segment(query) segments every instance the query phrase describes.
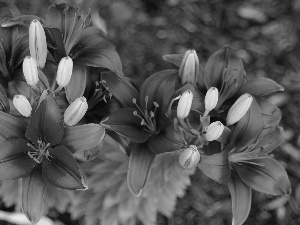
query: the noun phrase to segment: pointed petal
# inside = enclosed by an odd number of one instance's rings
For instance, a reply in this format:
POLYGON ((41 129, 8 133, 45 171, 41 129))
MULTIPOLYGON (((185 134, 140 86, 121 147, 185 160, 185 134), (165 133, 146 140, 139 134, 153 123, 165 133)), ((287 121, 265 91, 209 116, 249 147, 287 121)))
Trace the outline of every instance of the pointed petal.
POLYGON ((228 160, 228 152, 227 150, 223 151, 223 152, 211 155, 201 155, 200 162, 198 165, 198 167, 205 175, 214 180, 220 183, 224 183, 228 181, 230 177, 230 168, 228 160))
POLYGON ((147 143, 143 143, 141 144, 136 144, 133 149, 130 155, 128 172, 127 177, 128 187, 132 194, 136 196, 140 196, 150 174, 150 172, 151 166, 156 155, 149 150, 147 143))
POLYGON ((28 125, 27 123, 20 119, 12 116, 6 113, 0 111, 0 134, 6 138, 8 139, 20 137, 24 137, 25 132, 28 125))
POLYGON ((44 203, 43 202, 44 194, 47 184, 44 180, 42 176, 41 167, 37 166, 31 173, 28 177, 22 179, 22 209, 24 213, 28 219, 32 224, 37 224, 40 220, 42 216, 44 203))
POLYGON ((261 77, 250 80, 248 80, 241 88, 238 93, 239 96, 245 93, 247 93, 256 96, 262 96, 275 92, 279 91, 283 91, 284 89, 282 86, 273 80, 269 78, 261 77))
POLYGON ((232 173, 228 185, 231 196, 232 201, 233 225, 241 225, 244 223, 248 216, 251 208, 252 196, 252 192, 251 188, 244 184, 236 173, 232 173))
POLYGON ((230 136, 229 145, 231 146, 242 147, 256 140, 260 134, 263 128, 263 121, 261 111, 259 106, 256 100, 253 97, 253 101, 248 111, 234 127, 230 136))
POLYGON ((22 177, 28 176, 35 166, 37 164, 28 156, 27 152, 31 150, 31 147, 27 146, 28 142, 24 139, 20 138, 16 138, 11 140, 3 141, 0 145, 0 180, 13 180, 22 177))
MULTIPOLYGON (((0 83, 0 111, 2 111, 8 113, 10 111, 10 107, 6 92, 6 91, 2 85, 0 83)), ((0 68, 0 72, 1 74, 1 70, 0 68)), ((0 44, 1 46, 1 42, 0 44)))
POLYGON ((105 72, 107 73, 102 73, 101 76, 102 81, 104 81, 104 86, 108 88, 109 92, 111 92, 114 97, 118 99, 121 103, 123 107, 135 107, 135 105, 133 102, 133 98, 137 99, 138 97, 138 90, 131 84, 129 80, 125 79, 121 80, 112 73, 110 72, 105 72))
POLYGON ((256 159, 251 160, 252 163, 256 163, 257 165, 249 164, 245 163, 241 166, 235 163, 235 167, 241 179, 246 185, 255 190, 261 192, 273 195, 282 195, 291 193, 291 185, 287 174, 283 166, 277 161, 273 158, 262 158, 256 159))
POLYGON ((46 26, 57 28, 60 30, 63 30, 63 15, 62 10, 57 9, 57 6, 54 4, 53 4, 48 7, 48 8, 46 16, 46 26))
POLYGON ((67 56, 64 43, 63 42, 63 36, 62 31, 54 27, 44 27, 44 29, 48 46, 49 51, 53 56, 55 58, 56 62, 59 62, 61 59, 62 58, 67 56))
POLYGON ((28 34, 24 34, 23 36, 19 37, 16 41, 13 46, 10 60, 9 65, 11 66, 9 66, 11 70, 15 70, 22 62, 25 57, 25 56, 29 55, 29 41, 28 34))
POLYGON ((40 104, 32 115, 30 123, 26 131, 26 138, 32 142, 36 143, 38 147, 37 141, 41 138, 47 143, 49 143, 53 146, 61 142, 64 134, 64 130, 62 117, 61 112, 51 91, 46 91, 46 96, 44 100, 40 104))
POLYGON ((77 126, 65 127, 64 137, 60 144, 64 145, 65 146, 73 153, 79 151, 91 149, 101 144, 105 136, 105 130, 101 125, 97 124, 84 124, 86 125, 77 126))
POLYGON ((275 130, 269 133, 262 137, 256 145, 255 147, 256 149, 261 148, 262 148, 262 152, 267 153, 267 154, 270 153, 285 142, 285 136, 284 131, 282 127, 277 127, 275 130))
POLYGON ((17 25, 23 25, 29 27, 30 23, 35 19, 40 20, 38 21, 42 21, 44 20, 39 17, 34 15, 21 15, 14 17, 8 20, 1 24, 1 27, 8 28, 6 27, 11 27, 17 25))
POLYGON ((153 102, 156 102, 159 106, 157 109, 157 115, 165 113, 169 105, 171 99, 173 95, 175 86, 175 82, 178 80, 177 76, 178 70, 163 70, 152 75, 144 81, 140 89, 140 93, 138 101, 138 105, 140 106, 142 110, 154 111, 155 105, 154 107, 153 102), (148 104, 146 105, 145 97, 149 98, 148 99, 148 104))
POLYGON ((42 163, 42 170, 44 179, 49 183, 54 186, 59 188, 71 190, 83 190, 87 189, 83 176, 76 161, 71 152, 68 148, 62 145, 60 145, 48 151, 50 155, 49 160, 44 159, 42 163))
POLYGON ((150 134, 144 130, 144 125, 141 125, 141 121, 142 121, 138 116, 134 116, 134 112, 138 111, 137 110, 133 108, 123 108, 117 111, 116 111, 109 116, 102 124, 107 125, 113 130, 123 136, 124 136, 130 140, 137 143, 142 143, 148 140, 150 134))
POLYGON ((83 96, 83 95, 86 85, 87 73, 86 68, 87 67, 74 64, 72 75, 70 81, 66 87, 65 88, 66 92, 66 96, 70 104, 78 98, 83 96))

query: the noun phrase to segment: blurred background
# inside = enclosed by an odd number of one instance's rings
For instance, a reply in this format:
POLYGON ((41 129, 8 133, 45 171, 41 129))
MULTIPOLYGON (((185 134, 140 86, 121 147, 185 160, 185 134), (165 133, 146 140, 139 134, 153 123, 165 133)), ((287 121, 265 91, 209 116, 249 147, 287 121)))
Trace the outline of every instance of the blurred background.
MULTIPOLYGON (((300 224, 300 211, 297 205, 300 204, 300 44, 300 0, 248 0, 242 1, 224 0, 79 0, 52 0, 57 3, 64 2, 73 5, 79 5, 83 8, 92 8, 92 14, 93 24, 104 30, 111 41, 116 47, 122 62, 125 75, 133 79, 136 84, 140 85, 149 75, 162 69, 173 68, 171 64, 163 60, 162 56, 166 54, 184 53, 188 49, 196 49, 201 63, 204 67, 207 60, 216 50, 228 45, 235 49, 243 60, 248 77, 269 77, 284 86, 285 92, 270 96, 270 100, 282 110, 283 116, 281 124, 285 130, 287 142, 275 151, 275 156, 286 168, 290 177, 293 192, 291 198, 269 196, 254 192, 251 213, 245 225, 289 224, 294 225, 300 224)), ((158 215, 158 225, 196 225, 200 224, 219 225, 231 224, 231 205, 229 193, 226 187, 210 180, 197 172, 192 176, 192 186, 188 188, 186 196, 178 200, 174 215, 170 218, 158 215)), ((52 2, 47 0, 16 0, 15 2, 22 14, 34 14, 45 18, 47 8, 52 2)), ((49 217, 60 225, 83 224, 79 221, 72 221, 67 213, 62 215, 54 209, 50 211, 49 217)), ((13 208, 6 208, 4 204, 0 204, 1 210, 13 211, 13 208)), ((6 225, 11 223, 0 221, 1 225, 6 225)))

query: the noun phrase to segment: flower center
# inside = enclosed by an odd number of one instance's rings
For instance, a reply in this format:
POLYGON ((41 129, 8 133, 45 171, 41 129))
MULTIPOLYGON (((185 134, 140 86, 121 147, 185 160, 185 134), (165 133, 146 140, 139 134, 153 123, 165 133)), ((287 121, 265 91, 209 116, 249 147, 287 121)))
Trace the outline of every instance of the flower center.
POLYGON ((94 106, 99 104, 103 102, 105 103, 109 102, 107 101, 113 97, 112 93, 109 92, 109 88, 104 85, 106 82, 107 81, 103 80, 99 82, 97 80, 95 83, 95 89, 93 95, 89 98, 88 103, 88 109, 92 109, 94 106))
POLYGON ((38 146, 37 146, 33 144, 27 143, 27 145, 34 149, 28 152, 29 157, 33 159, 36 163, 41 163, 43 159, 43 155, 44 156, 49 160, 49 157, 52 157, 49 154, 50 143, 47 143, 47 144, 43 141, 42 140, 38 140, 38 146))

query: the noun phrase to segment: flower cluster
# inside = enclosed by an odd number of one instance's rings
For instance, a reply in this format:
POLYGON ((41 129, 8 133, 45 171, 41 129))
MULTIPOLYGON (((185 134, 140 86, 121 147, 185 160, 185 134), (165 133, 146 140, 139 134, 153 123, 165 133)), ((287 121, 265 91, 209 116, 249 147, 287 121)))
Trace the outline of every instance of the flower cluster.
POLYGON ((132 81, 123 75, 120 58, 102 30, 91 25, 90 11, 83 12, 76 8, 61 4, 53 4, 48 9, 46 20, 30 15, 7 18, 0 26, 11 35, 1 36, 0 50, 0 180, 22 178, 22 208, 28 219, 35 225, 40 219, 42 214, 44 192, 48 185, 69 190, 86 190, 87 186, 84 175, 80 168, 81 162, 95 158, 101 148, 105 134, 114 140, 129 158, 127 181, 128 188, 133 195, 140 196, 146 186, 156 157, 163 153, 165 157, 176 156, 180 165, 188 170, 198 168, 211 179, 228 185, 232 198, 233 224, 242 224, 246 219, 250 211, 252 189, 258 191, 275 195, 290 194, 291 189, 289 180, 283 167, 270 153, 284 141, 282 129, 278 125, 281 118, 281 111, 264 97, 270 93, 284 90, 278 83, 266 78, 257 78, 246 81, 242 60, 236 54, 234 50, 227 46, 212 55, 203 69, 194 50, 188 50, 184 55, 168 55, 163 58, 176 65, 178 69, 163 70, 148 77, 138 89, 132 81), (15 41, 10 49, 3 45, 12 35, 15 41))

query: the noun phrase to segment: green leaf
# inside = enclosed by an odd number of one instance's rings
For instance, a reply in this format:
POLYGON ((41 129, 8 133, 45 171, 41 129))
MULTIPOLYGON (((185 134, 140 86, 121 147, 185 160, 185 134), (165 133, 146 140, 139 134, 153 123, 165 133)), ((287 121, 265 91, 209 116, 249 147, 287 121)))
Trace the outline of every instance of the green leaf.
POLYGON ((60 143, 63 137, 64 133, 64 129, 62 117, 60 110, 53 95, 55 94, 48 90, 43 93, 47 94, 31 117, 31 119, 25 135, 27 139, 34 143, 38 146, 38 140, 41 139, 52 146, 60 143))
POLYGON ((63 138, 61 142, 61 144, 65 146, 73 153, 79 151, 91 149, 101 144, 102 143, 105 136, 105 130, 101 125, 97 124, 84 124, 86 125, 77 126, 65 127, 64 137, 63 138))
POLYGON ((31 173, 28 177, 22 179, 22 209, 24 213, 28 219, 32 224, 37 224, 40 220, 42 216, 44 204, 43 202, 44 194, 47 184, 44 180, 42 174, 41 167, 37 166, 31 173))
POLYGON ((114 97, 118 99, 121 103, 123 107, 135 107, 135 105, 133 102, 133 98, 137 99, 138 97, 138 90, 126 79, 121 80, 117 77, 111 72, 101 73, 101 78, 103 82, 104 86, 108 88, 109 92, 111 92, 114 97))
POLYGON ((201 155, 200 161, 198 165, 198 167, 205 175, 214 180, 220 183, 225 183, 229 180, 230 176, 230 166, 228 160, 228 150, 225 150, 220 153, 215 154, 211 155, 201 155))
POLYGON ((255 190, 261 192, 268 194, 275 195, 282 195, 291 193, 291 185, 287 174, 283 166, 279 162, 274 159, 269 157, 262 153, 259 158, 251 160, 251 163, 242 163, 244 165, 234 164, 235 168, 241 179, 246 185, 255 190))
POLYGON ((8 139, 21 137, 20 138, 24 137, 25 132, 28 125, 26 122, 18 118, 14 117, 10 115, 0 111, 0 132, 2 136, 8 139))
POLYGON ((146 127, 143 125, 141 125, 142 119, 137 116, 134 116, 134 112, 137 112, 140 117, 141 115, 137 111, 137 109, 131 108, 123 108, 116 111, 109 116, 102 124, 107 125, 114 131, 134 142, 138 143, 142 143, 148 140, 148 139, 150 135, 144 128, 146 127))
POLYGON ((70 104, 78 98, 82 96, 84 96, 83 95, 86 85, 87 73, 86 68, 87 67, 74 64, 73 69, 72 75, 70 81, 66 87, 65 88, 66 92, 66 96, 70 104))
POLYGON ((19 138, 15 138, 17 139, 13 139, 5 141, 0 144, 0 180, 15 179, 22 177, 28 176, 33 169, 36 164, 28 155, 27 152, 33 149, 26 144, 28 143, 25 139, 19 138))
POLYGON ((71 152, 68 148, 62 145, 56 147, 49 150, 49 155, 50 153, 49 159, 44 159, 42 163, 42 170, 44 179, 49 183, 54 186, 60 188, 70 190, 83 190, 87 189, 83 176, 76 161, 71 152))
POLYGON ((236 173, 231 173, 231 178, 228 183, 229 190, 231 195, 232 205, 233 220, 232 224, 235 225, 241 225, 244 223, 248 216, 251 208, 252 196, 252 192, 251 188, 244 184, 236 173))
POLYGON ((127 179, 128 187, 132 194, 136 196, 140 196, 144 187, 145 187, 148 177, 149 176, 152 163, 156 155, 149 150, 147 143, 143 143, 141 144, 137 144, 134 146, 132 151, 130 155, 129 166, 128 170, 127 179))
POLYGON ((284 89, 282 86, 273 80, 269 78, 261 77, 250 80, 248 80, 241 88, 237 94, 239 96, 245 93, 246 93, 257 96, 262 96, 267 95, 271 93, 279 91, 283 91, 284 89))
POLYGON ((183 59, 184 58, 184 54, 167 54, 169 55, 164 55, 163 58, 164 60, 173 64, 177 66, 178 67, 180 67, 183 59))

